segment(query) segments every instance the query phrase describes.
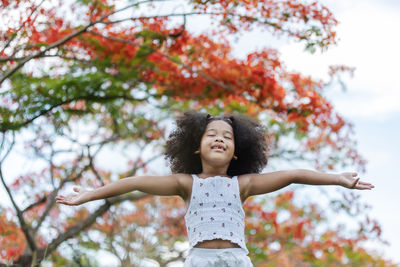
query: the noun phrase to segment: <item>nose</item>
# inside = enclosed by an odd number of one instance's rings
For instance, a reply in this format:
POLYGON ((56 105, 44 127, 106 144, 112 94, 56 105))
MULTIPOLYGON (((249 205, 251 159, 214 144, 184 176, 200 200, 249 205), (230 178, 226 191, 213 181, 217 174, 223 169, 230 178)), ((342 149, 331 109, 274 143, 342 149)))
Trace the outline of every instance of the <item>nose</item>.
POLYGON ((218 142, 223 142, 223 139, 221 137, 217 136, 216 135, 215 141, 218 142))

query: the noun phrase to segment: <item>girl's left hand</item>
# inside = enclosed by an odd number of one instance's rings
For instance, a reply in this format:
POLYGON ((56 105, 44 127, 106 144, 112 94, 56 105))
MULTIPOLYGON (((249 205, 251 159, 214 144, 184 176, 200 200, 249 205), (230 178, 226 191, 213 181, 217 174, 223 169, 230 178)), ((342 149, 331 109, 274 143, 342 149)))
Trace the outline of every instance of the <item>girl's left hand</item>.
POLYGON ((357 177, 357 173, 351 172, 347 172, 339 174, 339 184, 340 185, 347 188, 352 189, 366 190, 370 190, 375 187, 371 184, 366 182, 360 181, 360 178, 355 178, 357 177))

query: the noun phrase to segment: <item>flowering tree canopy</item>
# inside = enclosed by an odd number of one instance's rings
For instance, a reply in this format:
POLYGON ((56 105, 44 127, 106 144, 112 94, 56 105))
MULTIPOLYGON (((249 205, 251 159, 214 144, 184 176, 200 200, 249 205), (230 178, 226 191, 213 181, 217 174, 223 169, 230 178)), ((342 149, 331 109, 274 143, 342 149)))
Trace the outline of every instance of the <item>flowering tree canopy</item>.
MULTIPOLYGON (((89 260, 80 254, 70 257, 64 255, 59 247, 77 246, 86 250, 106 250, 114 254, 124 266, 141 258, 151 257, 162 265, 182 258, 182 252, 174 249, 174 243, 184 240, 181 220, 182 208, 175 199, 148 199, 145 194, 133 193, 109 199, 95 208, 81 207, 63 214, 55 203, 55 196, 69 184, 79 183, 84 186, 97 186, 122 177, 146 172, 151 162, 160 157, 167 132, 166 123, 184 109, 202 109, 214 114, 225 112, 246 113, 261 120, 268 128, 271 158, 312 161, 315 167, 332 169, 339 164, 364 168, 365 162, 356 150, 351 124, 336 112, 324 93, 327 83, 286 69, 276 49, 266 47, 239 58, 232 52, 233 38, 242 36, 246 32, 256 30, 304 43, 306 50, 326 49, 337 42, 334 28, 337 23, 332 13, 319 2, 306 3, 296 0, 228 0, 203 1, 129 0, 78 0, 74 1, 2 0, 0 10, 2 20, 0 30, 0 127, 1 137, 0 172, 2 184, 10 202, 9 206, 1 204, 0 217, 0 258, 5 263, 29 265, 45 258, 59 264, 89 260), (16 177, 5 177, 3 170, 5 160, 18 145, 24 145, 24 155, 42 161, 43 169, 16 177), (125 171, 109 171, 98 164, 98 156, 106 149, 112 148, 126 155, 129 145, 129 152, 125 171), (206 22, 202 32, 196 32, 188 26, 190 20, 202 18, 206 22), (155 246, 154 240, 139 232, 139 228, 153 233, 162 246, 155 246), (284 147, 283 136, 298 145, 296 149, 284 147), (176 257, 165 259, 166 248, 176 257), (126 205, 126 200, 134 201, 134 205, 126 205), (150 149, 153 157, 143 152, 150 149), (96 241, 92 235, 98 233, 96 241)), ((250 222, 251 243, 264 248, 258 239, 274 238, 303 241, 318 221, 309 217, 320 216, 313 211, 302 213, 301 208, 290 205, 286 208, 294 215, 293 220, 279 227, 274 220, 276 213, 262 213, 260 203, 250 201, 247 205, 250 213, 264 220, 263 224, 250 222), (276 230, 270 237, 266 224, 276 230)), ((345 239, 333 231, 319 238, 332 242, 324 245, 318 240, 309 241, 323 253, 340 247, 331 262, 341 263, 356 254, 367 259, 382 260, 348 244, 358 244, 359 239, 345 239)), ((254 248, 251 252, 261 256, 255 260, 261 263, 274 256, 293 264, 299 261, 323 260, 301 246, 291 254, 297 259, 290 260, 286 245, 281 252, 266 250, 260 253, 254 248)), ((332 77, 350 69, 344 66, 332 66, 329 71, 332 77)))

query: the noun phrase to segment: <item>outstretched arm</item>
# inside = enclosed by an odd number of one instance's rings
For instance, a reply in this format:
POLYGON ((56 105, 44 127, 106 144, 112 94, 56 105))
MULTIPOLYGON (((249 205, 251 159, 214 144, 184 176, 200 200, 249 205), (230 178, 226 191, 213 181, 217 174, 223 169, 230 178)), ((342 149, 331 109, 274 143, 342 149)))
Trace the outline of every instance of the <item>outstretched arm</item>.
POLYGON ((147 176, 127 177, 90 191, 82 189, 74 188, 74 191, 78 194, 66 197, 61 195, 56 197, 57 203, 68 205, 79 205, 89 201, 107 198, 130 192, 131 191, 138 190, 142 192, 154 195, 178 195, 183 196, 182 175, 177 174, 173 174, 168 176, 147 176))
POLYGON ((350 189, 369 190, 374 187, 372 184, 361 181, 357 177, 357 173, 349 172, 337 174, 330 174, 309 170, 300 169, 296 170, 280 171, 261 174, 252 174, 246 175, 248 180, 247 187, 247 196, 249 196, 267 193, 275 191, 294 183, 300 184, 319 185, 339 185, 350 189))

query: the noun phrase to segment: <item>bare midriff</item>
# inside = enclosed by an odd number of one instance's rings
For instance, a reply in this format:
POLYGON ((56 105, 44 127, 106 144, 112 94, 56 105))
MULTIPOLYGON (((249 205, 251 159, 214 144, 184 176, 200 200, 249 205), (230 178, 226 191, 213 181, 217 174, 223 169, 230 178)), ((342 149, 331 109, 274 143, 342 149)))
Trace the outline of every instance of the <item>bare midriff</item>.
POLYGON ((194 247, 197 248, 205 248, 214 249, 233 248, 240 248, 240 246, 227 240, 218 239, 214 239, 212 240, 206 240, 202 242, 197 243, 194 247))

